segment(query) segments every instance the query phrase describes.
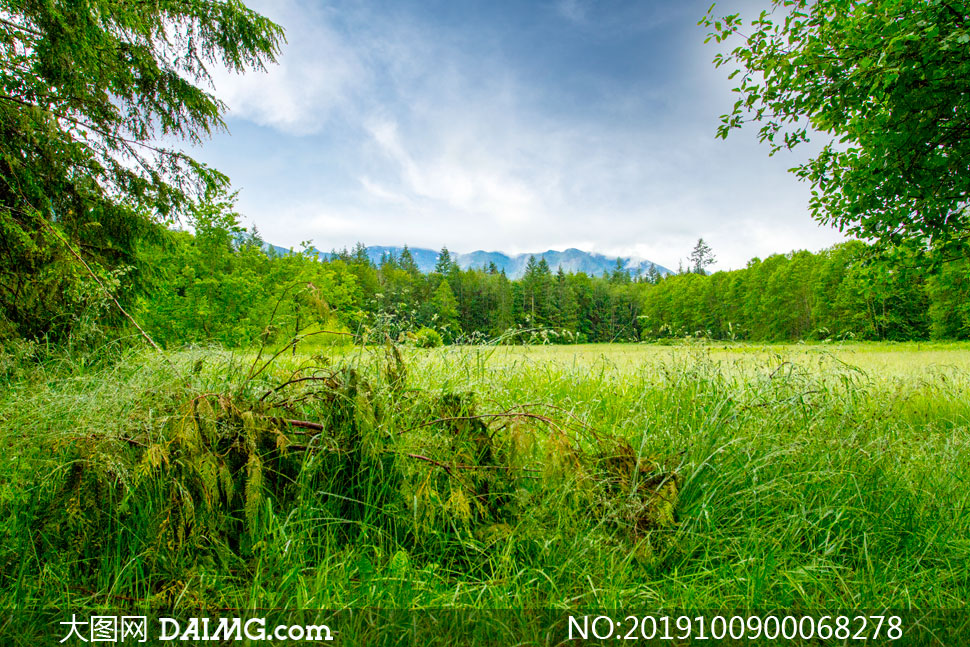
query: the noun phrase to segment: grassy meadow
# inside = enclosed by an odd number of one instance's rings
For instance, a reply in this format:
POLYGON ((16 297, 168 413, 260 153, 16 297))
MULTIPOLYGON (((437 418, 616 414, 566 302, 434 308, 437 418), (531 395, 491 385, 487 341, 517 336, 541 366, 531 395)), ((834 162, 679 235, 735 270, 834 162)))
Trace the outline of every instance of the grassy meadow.
POLYGON ((278 358, 209 348, 167 354, 106 348, 31 361, 27 346, 3 356, 0 366, 0 598, 5 608, 93 608, 116 605, 150 608, 645 609, 964 609, 970 594, 970 486, 970 344, 731 345, 698 343, 675 345, 604 345, 415 349, 388 346, 280 349, 278 358))
POLYGON ((970 343, 952 342, 853 342, 778 344, 703 342, 666 344, 655 343, 554 345, 513 345, 494 347, 482 352, 480 347, 455 347, 425 357, 439 357, 443 354, 486 354, 492 366, 551 365, 560 368, 606 367, 625 373, 699 357, 719 363, 722 369, 751 370, 762 368, 774 361, 788 361, 804 365, 819 362, 841 363, 865 372, 872 379, 916 377, 939 371, 970 372, 970 343))

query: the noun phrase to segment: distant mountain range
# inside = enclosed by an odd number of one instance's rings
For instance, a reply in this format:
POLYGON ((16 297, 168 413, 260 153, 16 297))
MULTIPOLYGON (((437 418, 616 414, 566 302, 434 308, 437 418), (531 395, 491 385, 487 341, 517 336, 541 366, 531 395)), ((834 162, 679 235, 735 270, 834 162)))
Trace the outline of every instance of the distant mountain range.
MULTIPOLYGON (((530 256, 535 256, 537 260, 544 258, 554 274, 560 266, 566 272, 582 272, 595 277, 615 270, 617 258, 571 248, 563 251, 549 250, 542 252, 509 255, 499 252, 474 251, 469 253, 451 253, 452 259, 462 268, 487 268, 491 262, 500 270, 504 270, 507 276, 514 279, 522 278, 530 256)), ((409 247, 410 252, 420 270, 425 273, 433 271, 440 252, 430 249, 409 247)), ((646 274, 652 265, 662 274, 671 274, 671 270, 648 260, 620 257, 623 267, 635 275, 638 272, 646 274)), ((385 254, 393 254, 397 258, 404 247, 388 246, 370 246, 365 249, 371 261, 377 265, 385 254)), ((274 245, 267 244, 267 248, 271 249, 278 254, 287 254, 290 250, 274 245)), ((322 260, 328 258, 331 253, 317 252, 322 260)))

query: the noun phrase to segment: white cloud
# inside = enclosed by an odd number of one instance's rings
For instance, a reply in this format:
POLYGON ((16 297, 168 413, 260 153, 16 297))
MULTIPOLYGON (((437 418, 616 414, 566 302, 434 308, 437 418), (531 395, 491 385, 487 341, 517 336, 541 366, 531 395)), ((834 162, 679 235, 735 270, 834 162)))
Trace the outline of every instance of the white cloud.
POLYGON ((382 202, 408 207, 412 207, 414 204, 412 200, 402 193, 396 192, 387 188, 378 182, 368 177, 364 176, 358 178, 361 185, 367 193, 382 202))
POLYGON ((270 3, 252 3, 255 9, 285 27, 287 40, 277 65, 269 66, 266 72, 251 72, 241 75, 220 68, 213 71, 213 82, 217 95, 230 107, 230 117, 245 119, 292 134, 309 134, 321 131, 335 111, 348 109, 367 82, 367 70, 354 46, 331 25, 321 7, 301 3, 296 0, 275 0, 270 3))
MULTIPOLYGON (((840 240, 837 232, 816 227, 806 214, 807 189, 784 171, 791 163, 768 154, 743 133, 724 142, 713 139, 718 115, 734 101, 723 81, 714 81, 708 53, 685 47, 683 78, 643 90, 618 88, 615 95, 589 95, 579 111, 549 105, 549 96, 507 62, 499 45, 487 40, 465 40, 420 23, 365 12, 338 25, 319 5, 297 0, 278 0, 262 9, 286 27, 289 41, 278 68, 265 75, 222 76, 217 79, 218 94, 232 106, 232 116, 288 133, 307 135, 303 149, 283 139, 272 159, 286 161, 282 169, 266 164, 267 151, 226 148, 225 159, 215 164, 245 184, 240 208, 254 218, 267 241, 289 246, 309 238, 322 248, 341 247, 359 240, 369 244, 402 244, 469 251, 479 248, 513 253, 573 247, 610 254, 635 255, 675 268, 701 236, 712 245, 722 268, 743 266, 750 257, 806 247, 816 249, 840 240)), ((566 1, 555 6, 566 19, 586 19, 585 4, 566 1)))

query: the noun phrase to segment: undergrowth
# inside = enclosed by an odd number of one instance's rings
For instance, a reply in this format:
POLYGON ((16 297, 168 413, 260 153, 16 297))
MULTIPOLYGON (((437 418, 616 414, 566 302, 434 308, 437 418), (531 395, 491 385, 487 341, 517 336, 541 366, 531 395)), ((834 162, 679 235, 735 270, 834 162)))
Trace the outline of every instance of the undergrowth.
POLYGON ((184 351, 166 359, 144 352, 117 350, 95 362, 76 355, 40 359, 7 351, 0 363, 0 442, 0 594, 7 608, 132 605, 156 608, 766 608, 963 608, 970 592, 970 515, 965 474, 970 406, 968 375, 953 372, 894 380, 878 379, 820 352, 814 363, 774 357, 733 368, 699 353, 632 369, 546 364, 495 366, 486 349, 425 351, 387 346, 366 347, 330 358, 281 353, 274 360, 212 349, 184 351))

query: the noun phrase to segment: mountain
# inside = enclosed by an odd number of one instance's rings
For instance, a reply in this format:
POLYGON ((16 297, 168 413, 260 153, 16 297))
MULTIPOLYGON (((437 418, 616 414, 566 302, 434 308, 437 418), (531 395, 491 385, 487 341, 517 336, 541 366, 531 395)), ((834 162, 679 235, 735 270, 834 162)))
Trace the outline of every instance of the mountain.
MULTIPOLYGON (((554 274, 560 266, 566 272, 583 272, 589 275, 599 276, 611 272, 615 269, 617 258, 570 248, 563 251, 549 250, 542 252, 508 255, 501 252, 474 251, 469 253, 458 253, 452 252, 451 256, 461 268, 486 268, 493 262, 499 270, 504 270, 510 278, 517 279, 523 276, 529 257, 534 255, 537 260, 544 258, 554 274)), ((420 270, 426 274, 434 269, 439 253, 432 249, 408 247, 410 252, 420 270)), ((620 257, 623 267, 635 275, 638 271, 646 275, 652 265, 662 274, 672 273, 669 269, 648 260, 620 257)), ((385 254, 399 255, 404 247, 390 246, 370 246, 366 248, 369 259, 377 265, 385 254)), ((287 254, 290 250, 274 245, 267 244, 267 248, 278 254, 287 254)), ((328 258, 331 253, 317 252, 322 260, 328 258)))

